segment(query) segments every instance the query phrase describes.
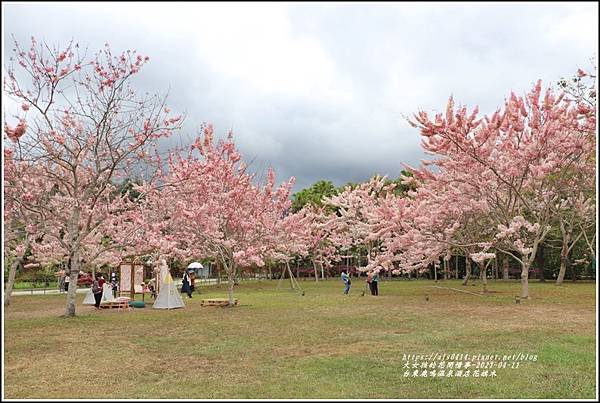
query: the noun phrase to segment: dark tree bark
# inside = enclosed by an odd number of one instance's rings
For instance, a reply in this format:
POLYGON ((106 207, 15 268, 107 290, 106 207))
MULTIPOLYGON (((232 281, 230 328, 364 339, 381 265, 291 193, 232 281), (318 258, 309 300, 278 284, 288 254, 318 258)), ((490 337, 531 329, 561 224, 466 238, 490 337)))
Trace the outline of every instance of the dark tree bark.
POLYGON ((567 266, 570 271, 572 281, 575 282, 577 279, 576 271, 574 266, 571 261, 571 259, 567 255, 566 262, 567 266))
POLYGON ((503 256, 502 262, 503 266, 503 280, 509 280, 509 260, 508 256, 504 255, 503 256))
POLYGON ((466 274, 464 280, 462 284, 463 286, 468 284, 468 280, 470 279, 471 273, 471 262, 469 257, 465 257, 466 261, 466 274))

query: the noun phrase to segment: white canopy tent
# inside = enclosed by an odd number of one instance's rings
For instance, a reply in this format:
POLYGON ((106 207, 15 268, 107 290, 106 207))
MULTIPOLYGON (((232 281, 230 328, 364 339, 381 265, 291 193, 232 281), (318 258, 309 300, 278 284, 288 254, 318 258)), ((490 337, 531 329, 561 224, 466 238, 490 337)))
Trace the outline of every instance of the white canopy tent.
POLYGON ((160 262, 160 278, 161 284, 159 293, 153 305, 153 308, 160 309, 172 309, 185 307, 182 298, 170 273, 165 260, 163 258, 160 262))

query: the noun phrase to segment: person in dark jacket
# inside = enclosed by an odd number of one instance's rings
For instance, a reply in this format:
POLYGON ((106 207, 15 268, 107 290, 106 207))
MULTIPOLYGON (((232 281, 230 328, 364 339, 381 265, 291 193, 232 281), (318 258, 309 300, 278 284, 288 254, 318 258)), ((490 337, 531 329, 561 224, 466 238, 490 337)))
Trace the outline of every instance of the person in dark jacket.
POLYGON ((187 293, 188 297, 191 298, 192 298, 192 291, 191 291, 189 275, 187 271, 185 271, 183 275, 182 284, 182 293, 187 293))
POLYGON ((92 284, 92 292, 94 296, 95 302, 95 307, 96 309, 100 309, 100 305, 102 297, 103 291, 102 287, 99 284, 99 280, 94 280, 92 284))
POLYGON ((189 278, 191 293, 192 295, 195 291, 195 277, 196 277, 194 272, 192 271, 190 271, 189 274, 189 278))
POLYGON ((154 299, 156 299, 157 295, 156 294, 156 289, 154 284, 155 282, 153 278, 152 281, 151 279, 148 285, 148 288, 151 294, 151 297, 154 299))
POLYGON ((341 274, 342 281, 343 281, 345 285, 344 294, 347 295, 349 294, 350 289, 351 285, 351 281, 349 275, 348 275, 346 270, 344 269, 341 274))
POLYGON ((106 282, 106 281, 103 276, 102 274, 98 275, 100 276, 98 282, 99 286, 101 290, 102 292, 103 290, 103 286, 106 282))
POLYGON ((113 295, 116 299, 117 295, 118 285, 117 277, 115 272, 112 272, 110 278, 110 282, 112 287, 113 295))
POLYGON ((374 296, 378 296, 378 284, 379 276, 378 271, 374 270, 371 274, 371 279, 370 284, 371 294, 374 296))
POLYGON ((64 288, 65 292, 68 292, 69 288, 70 278, 69 274, 66 274, 64 278, 64 288))

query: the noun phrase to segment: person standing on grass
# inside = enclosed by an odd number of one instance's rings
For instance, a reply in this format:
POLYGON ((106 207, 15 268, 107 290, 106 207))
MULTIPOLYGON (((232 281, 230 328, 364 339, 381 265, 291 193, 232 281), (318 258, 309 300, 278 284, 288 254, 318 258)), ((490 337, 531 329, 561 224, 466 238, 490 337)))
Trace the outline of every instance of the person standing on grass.
POLYGON ((373 270, 370 286, 371 284, 371 291, 372 295, 377 296, 378 296, 378 285, 379 275, 377 270, 375 270, 374 272, 373 270))
POLYGON ((191 292, 190 293, 190 297, 191 299, 191 294, 193 294, 195 290, 195 274, 192 270, 189 274, 190 288, 191 292))
POLYGON ((189 275, 187 271, 184 271, 182 282, 182 290, 181 288, 182 293, 187 293, 188 297, 188 298, 192 298, 191 290, 190 285, 189 275))
POLYGON ((373 274, 372 270, 370 270, 367 272, 367 276, 366 281, 368 285, 369 289, 373 295, 372 282, 373 274))
POLYGON ((64 291, 67 292, 68 292, 69 287, 70 277, 68 274, 65 274, 64 281, 64 291))
POLYGON ((343 269, 341 273, 341 277, 345 285, 344 294, 347 295, 349 294, 350 286, 351 286, 351 282, 350 278, 345 269, 343 269))
POLYGON ((149 281, 148 288, 151 294, 151 297, 154 299, 156 299, 156 294, 155 279, 153 279, 149 281))
POLYGON ((116 273, 114 272, 111 273, 110 282, 112 287, 113 295, 116 299, 117 295, 118 282, 117 280, 116 273))
POLYGON ((98 280, 94 280, 92 284, 92 288, 91 289, 94 296, 95 302, 95 307, 96 309, 100 309, 100 305, 102 297, 103 291, 102 293, 103 289, 100 285, 100 281, 98 280))
POLYGON ((99 277, 98 283, 101 291, 101 293, 103 289, 103 285, 104 285, 106 281, 103 276, 104 275, 100 274, 100 279, 99 277))

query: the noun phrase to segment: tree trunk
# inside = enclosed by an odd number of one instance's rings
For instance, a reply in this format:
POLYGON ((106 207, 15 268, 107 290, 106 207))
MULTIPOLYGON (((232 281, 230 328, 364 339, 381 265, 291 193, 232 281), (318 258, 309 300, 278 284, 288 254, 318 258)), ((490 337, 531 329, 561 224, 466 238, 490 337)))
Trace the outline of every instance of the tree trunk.
POLYGON ((80 268, 80 259, 79 250, 76 249, 71 256, 68 274, 70 278, 67 295, 67 303, 66 308, 65 317, 76 317, 76 294, 78 279, 80 268))
POLYGON ((563 235, 563 239, 560 258, 560 267, 559 274, 556 281, 556 285, 562 285, 566 271, 567 266, 567 262, 569 250, 568 246, 570 238, 569 234, 567 233, 563 235))
POLYGON ((571 277, 572 281, 574 282, 577 280, 575 267, 574 266, 571 262, 571 261, 568 255, 567 256, 567 268, 570 269, 571 277))
POLYGON ((292 289, 295 289, 296 285, 294 282, 294 279, 292 271, 289 264, 289 261, 286 261, 287 272, 288 272, 290 283, 292 289))
POLYGON ((471 272, 471 265, 470 258, 467 256, 465 256, 466 264, 466 274, 464 280, 462 284, 463 286, 467 285, 469 278, 470 280, 471 272))
POLYGON ((316 262, 312 258, 313 264, 315 277, 315 281, 318 282, 318 274, 316 262))
POLYGON ((80 234, 79 221, 81 212, 81 208, 79 206, 75 206, 69 219, 68 227, 69 251, 69 262, 67 270, 70 278, 69 285, 67 292, 67 297, 65 317, 74 317, 76 309, 76 295, 77 285, 80 267, 80 234))
POLYGON ((494 260, 493 273, 494 271, 494 280, 498 280, 498 263, 497 254, 496 257, 494 260))
POLYGON ((455 257, 455 279, 459 279, 459 257, 457 254, 455 257))
POLYGON ((234 296, 233 292, 236 278, 237 274, 237 268, 232 260, 228 266, 227 261, 222 261, 223 268, 224 268, 227 275, 228 291, 228 307, 234 307, 234 296))
POLYGON ((434 275, 434 279, 436 283, 438 282, 437 273, 437 263, 434 263, 433 265, 434 275))
POLYGON ((229 307, 233 307, 234 305, 233 291, 234 287, 234 282, 235 274, 233 273, 230 274, 228 271, 228 303, 229 307))
POLYGON ((10 300, 12 292, 14 285, 16 274, 17 269, 22 266, 23 257, 17 257, 10 267, 9 272, 8 281, 6 285, 4 303, 5 307, 10 305, 10 300))
POLYGON ((503 261, 502 259, 503 269, 503 280, 509 280, 509 260, 508 256, 504 255, 503 256, 503 261))
POLYGON ((530 265, 530 262, 524 256, 523 259, 522 267, 521 280, 521 287, 522 285, 521 294, 521 299, 527 299, 528 297, 528 277, 530 265))
POLYGON ((481 267, 483 265, 483 267, 484 268, 480 269, 481 273, 481 278, 483 286, 483 292, 487 294, 488 292, 487 284, 488 286, 487 279, 487 266, 486 264, 480 264, 481 267))
POLYGON ((268 264, 269 278, 271 281, 272 279, 272 269, 270 264, 268 264))

